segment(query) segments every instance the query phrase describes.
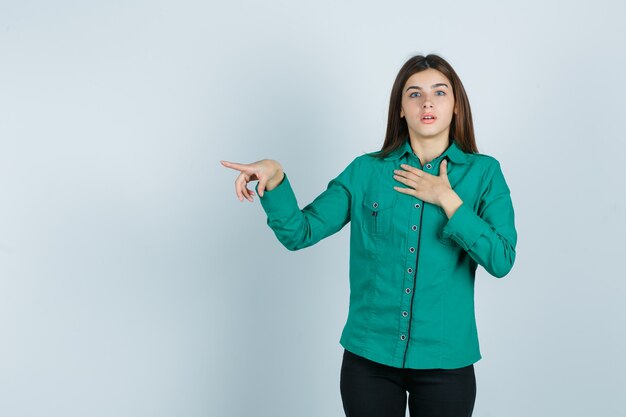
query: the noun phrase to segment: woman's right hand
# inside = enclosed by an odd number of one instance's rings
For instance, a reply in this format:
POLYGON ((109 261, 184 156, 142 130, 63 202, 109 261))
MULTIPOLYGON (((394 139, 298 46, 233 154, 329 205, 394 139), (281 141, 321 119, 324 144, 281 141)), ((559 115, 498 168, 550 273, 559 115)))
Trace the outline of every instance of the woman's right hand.
POLYGON ((265 190, 270 191, 283 181, 284 175, 282 167, 278 161, 268 159, 264 159, 250 164, 244 164, 225 161, 219 161, 224 166, 241 172, 235 181, 235 190, 240 202, 245 198, 252 203, 253 199, 254 191, 248 189, 247 185, 250 181, 259 180, 258 188, 259 196, 262 198, 265 190))

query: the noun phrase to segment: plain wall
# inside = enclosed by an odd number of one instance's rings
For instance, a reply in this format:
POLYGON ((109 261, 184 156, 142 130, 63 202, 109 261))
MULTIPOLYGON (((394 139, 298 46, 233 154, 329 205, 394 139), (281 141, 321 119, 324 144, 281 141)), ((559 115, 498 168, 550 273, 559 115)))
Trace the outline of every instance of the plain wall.
POLYGON ((439 53, 455 67, 470 97, 479 151, 498 158, 512 193, 519 237, 515 267, 504 279, 496 279, 479 267, 476 283, 476 313, 483 359, 475 364, 477 382, 476 417, 495 417, 620 415, 626 370, 624 323, 626 286, 621 266, 626 231, 623 162, 625 151, 623 128, 626 62, 622 1, 433 2, 317 1, 119 1, 103 2, 26 0, 0 3, 0 415, 14 417, 343 416, 338 382, 342 350, 338 340, 348 312, 348 228, 308 249, 289 253, 274 237, 259 203, 238 202, 233 187, 236 172, 220 166, 219 159, 247 162, 269 157, 282 162, 302 207, 310 202, 354 157, 382 146, 391 84, 401 65, 413 54, 439 53))

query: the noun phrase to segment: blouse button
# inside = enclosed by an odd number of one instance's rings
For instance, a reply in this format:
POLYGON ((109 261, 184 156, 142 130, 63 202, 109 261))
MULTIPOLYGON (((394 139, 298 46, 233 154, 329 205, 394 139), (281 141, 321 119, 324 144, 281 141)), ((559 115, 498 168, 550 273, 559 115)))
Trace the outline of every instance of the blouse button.
POLYGON ((404 341, 406 338, 406 337, 404 334, 400 336, 400 339, 404 341))
POLYGON ((411 290, 410 288, 406 288, 405 290, 406 294, 410 294, 411 290))
POLYGON ((413 225, 412 228, 413 231, 416 231, 417 230, 417 226, 415 225, 413 225))
POLYGON ((418 203, 417 203, 413 206, 417 209, 420 208, 420 204, 418 203))
POLYGON ((378 203, 376 202, 375 201, 372 205, 373 208, 377 208, 378 207, 378 203))
POLYGON ((432 167, 432 166, 430 163, 425 166, 427 169, 431 169, 432 167))
POLYGON ((410 275, 413 271, 412 268, 409 267, 407 270, 407 271, 410 275))
POLYGON ((415 252, 415 248, 414 247, 410 247, 409 250, 411 253, 415 252))
POLYGON ((407 317, 408 316, 408 312, 407 311, 403 311, 402 314, 403 317, 407 317))

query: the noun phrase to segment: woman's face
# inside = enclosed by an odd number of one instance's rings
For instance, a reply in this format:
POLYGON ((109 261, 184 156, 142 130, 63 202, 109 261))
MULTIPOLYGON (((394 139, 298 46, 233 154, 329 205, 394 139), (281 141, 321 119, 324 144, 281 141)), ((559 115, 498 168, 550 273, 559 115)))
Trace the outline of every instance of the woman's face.
POLYGON ((401 112, 400 116, 405 117, 411 138, 418 139, 448 139, 450 126, 455 109, 455 105, 451 82, 440 71, 430 68, 414 74, 407 80, 402 92, 401 112))

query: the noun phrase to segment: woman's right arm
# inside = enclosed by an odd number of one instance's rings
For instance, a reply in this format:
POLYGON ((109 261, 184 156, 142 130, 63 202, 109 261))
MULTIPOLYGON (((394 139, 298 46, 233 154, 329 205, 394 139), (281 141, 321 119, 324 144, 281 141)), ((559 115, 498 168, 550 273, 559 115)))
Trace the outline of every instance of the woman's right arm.
MULTIPOLYGON (((322 239, 339 231, 350 219, 350 210, 353 190, 353 186, 356 182, 356 158, 344 171, 328 183, 327 189, 315 198, 312 202, 302 209, 299 207, 288 177, 282 170, 274 172, 268 165, 265 171, 248 172, 248 177, 253 179, 253 174, 260 178, 256 188, 262 205, 267 215, 267 224, 274 232, 279 241, 289 250, 297 250, 313 245, 322 239)), ((236 181, 237 191, 245 195, 245 182, 243 187, 236 181)), ((264 168, 258 164, 257 169, 264 168)), ((246 191, 253 193, 250 189, 246 191)))

